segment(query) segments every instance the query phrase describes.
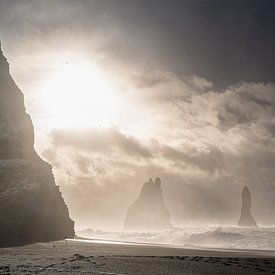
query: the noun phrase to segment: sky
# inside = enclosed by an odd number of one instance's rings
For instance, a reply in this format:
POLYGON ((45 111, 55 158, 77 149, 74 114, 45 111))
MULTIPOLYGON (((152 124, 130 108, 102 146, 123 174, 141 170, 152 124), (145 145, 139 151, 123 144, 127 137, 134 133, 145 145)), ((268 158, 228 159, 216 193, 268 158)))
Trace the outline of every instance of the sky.
POLYGON ((243 186, 248 185, 253 195, 253 212, 258 223, 267 225, 275 223, 275 83, 275 4, 272 0, 228 1, 208 0, 194 1, 118 0, 114 1, 58 0, 31 1, 21 0, 0 0, 0 37, 3 51, 9 61, 11 74, 24 94, 26 107, 34 123, 36 140, 35 145, 40 155, 52 165, 55 177, 78 229, 87 225, 93 228, 121 228, 129 205, 136 199, 142 185, 151 177, 162 178, 163 197, 171 215, 172 223, 177 226, 209 224, 235 224, 239 217, 241 204, 240 195, 243 186))

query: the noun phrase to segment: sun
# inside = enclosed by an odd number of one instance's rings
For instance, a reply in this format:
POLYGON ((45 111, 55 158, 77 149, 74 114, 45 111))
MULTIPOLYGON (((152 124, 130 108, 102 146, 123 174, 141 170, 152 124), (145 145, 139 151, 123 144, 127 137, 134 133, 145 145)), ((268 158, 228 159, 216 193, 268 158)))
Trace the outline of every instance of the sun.
POLYGON ((41 97, 41 102, 45 110, 47 110, 47 121, 46 123, 48 128, 76 128, 99 127, 105 127, 114 123, 119 110, 119 99, 114 85, 109 77, 99 68, 94 64, 81 59, 76 59, 65 62, 54 71, 43 84, 42 91, 40 91, 41 97))

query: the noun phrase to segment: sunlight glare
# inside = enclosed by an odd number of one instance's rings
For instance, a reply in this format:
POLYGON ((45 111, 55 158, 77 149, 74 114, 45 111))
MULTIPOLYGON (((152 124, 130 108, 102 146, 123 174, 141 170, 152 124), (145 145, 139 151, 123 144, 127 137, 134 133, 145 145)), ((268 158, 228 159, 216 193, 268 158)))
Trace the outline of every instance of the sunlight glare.
POLYGON ((116 93, 114 86, 108 77, 94 64, 79 60, 78 61, 68 62, 64 65, 56 70, 46 82, 43 86, 42 99, 43 104, 48 113, 47 126, 49 128, 74 128, 97 127, 106 127, 111 125, 115 121, 115 117, 118 111, 118 96, 116 93))

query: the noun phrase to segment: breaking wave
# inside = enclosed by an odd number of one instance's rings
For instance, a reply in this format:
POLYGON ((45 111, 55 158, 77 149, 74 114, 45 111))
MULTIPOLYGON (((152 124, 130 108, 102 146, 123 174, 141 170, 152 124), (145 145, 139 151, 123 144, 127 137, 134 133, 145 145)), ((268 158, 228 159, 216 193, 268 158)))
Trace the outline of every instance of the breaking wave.
POLYGON ((107 240, 129 242, 134 242, 152 244, 162 244, 182 247, 207 248, 232 249, 246 249, 269 250, 275 250, 275 228, 249 228, 227 227, 205 227, 203 228, 183 228, 160 232, 113 232, 88 229, 84 231, 78 232, 78 236, 100 240, 107 240))

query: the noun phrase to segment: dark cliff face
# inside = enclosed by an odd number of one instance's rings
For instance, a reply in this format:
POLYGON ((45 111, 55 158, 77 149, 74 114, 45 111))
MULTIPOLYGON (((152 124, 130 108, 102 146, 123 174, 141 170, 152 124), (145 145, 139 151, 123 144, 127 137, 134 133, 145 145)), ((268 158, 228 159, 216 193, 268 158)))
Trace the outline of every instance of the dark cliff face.
POLYGON ((7 61, 0 48, 0 146, 0 159, 34 159, 38 158, 33 146, 34 142, 34 134, 32 122, 29 115, 25 112, 25 108, 23 95, 12 78, 9 73, 9 66, 7 61))
POLYGON ((251 194, 249 188, 246 186, 245 186, 242 191, 242 202, 241 215, 239 220, 238 223, 239 226, 252 227, 257 227, 256 221, 254 219, 251 213, 251 203, 252 205, 251 194))
POLYGON ((47 241, 63 239, 74 236, 74 222, 70 219, 67 207, 55 182, 50 165, 39 157, 34 149, 34 130, 30 116, 25 111, 24 100, 22 92, 18 88, 10 75, 8 63, 0 48, 0 246, 7 246, 18 245, 41 241, 47 241))
POLYGON ((155 231, 164 230, 172 228, 170 221, 170 217, 169 212, 165 206, 163 199, 160 179, 156 178, 154 183, 151 179, 143 185, 140 195, 137 199, 128 209, 124 225, 124 230, 143 231, 155 231))

